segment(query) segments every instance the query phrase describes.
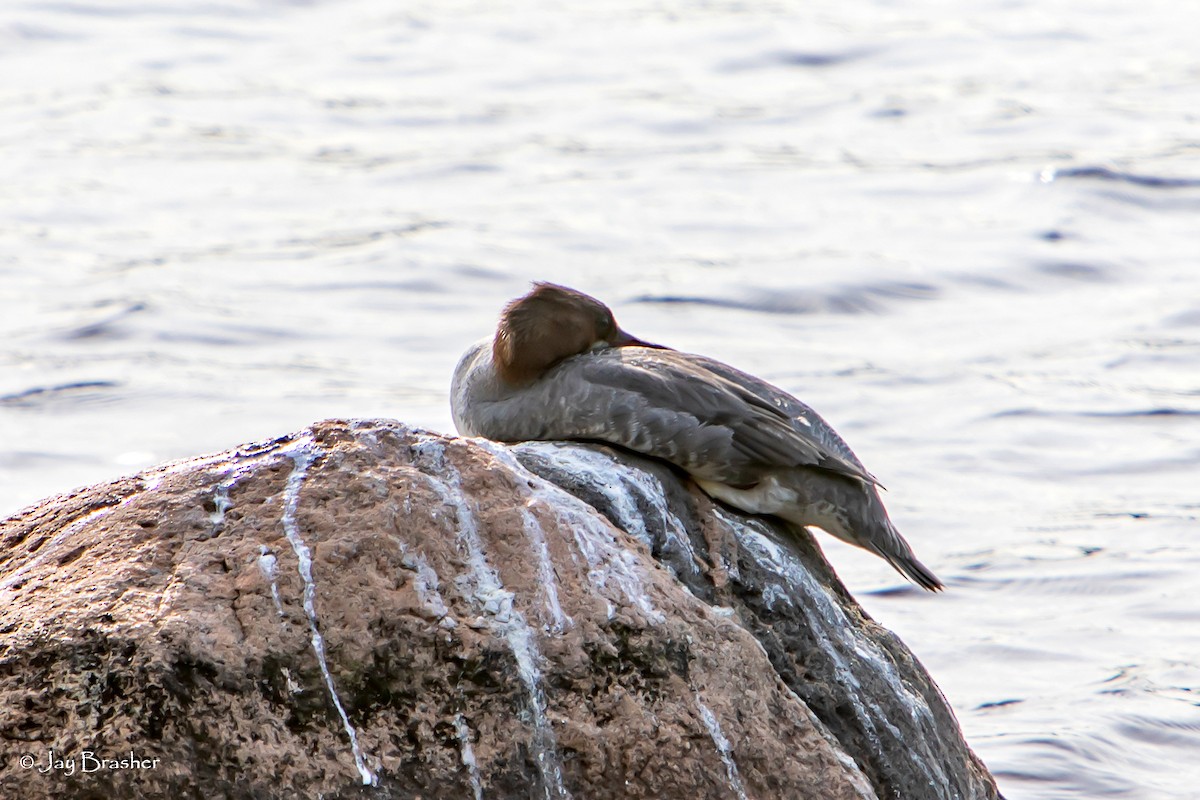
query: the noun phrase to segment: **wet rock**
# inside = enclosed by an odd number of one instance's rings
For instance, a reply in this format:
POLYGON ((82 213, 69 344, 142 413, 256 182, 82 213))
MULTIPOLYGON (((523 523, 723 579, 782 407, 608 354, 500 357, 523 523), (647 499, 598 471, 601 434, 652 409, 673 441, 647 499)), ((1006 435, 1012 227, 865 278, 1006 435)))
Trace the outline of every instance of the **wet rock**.
POLYGON ((809 539, 715 506, 666 467, 597 447, 543 443, 509 447, 418 432, 397 423, 328 421, 292 437, 182 463, 47 501, 0 525, 0 796, 26 798, 194 797, 457 798, 996 798, 994 782, 964 743, 946 702, 906 648, 867 618, 839 584, 809 539))

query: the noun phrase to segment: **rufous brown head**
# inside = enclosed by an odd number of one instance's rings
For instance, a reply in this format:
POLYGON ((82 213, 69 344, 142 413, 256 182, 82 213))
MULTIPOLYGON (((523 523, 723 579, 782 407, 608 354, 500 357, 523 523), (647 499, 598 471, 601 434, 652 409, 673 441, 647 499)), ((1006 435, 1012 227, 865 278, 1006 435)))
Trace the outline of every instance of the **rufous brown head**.
POLYGON ((563 359, 601 347, 636 346, 662 348, 632 336, 618 326, 610 309, 598 300, 581 292, 552 283, 538 282, 529 293, 512 301, 504 308, 493 343, 493 361, 501 379, 510 384, 522 384, 534 380, 563 359))

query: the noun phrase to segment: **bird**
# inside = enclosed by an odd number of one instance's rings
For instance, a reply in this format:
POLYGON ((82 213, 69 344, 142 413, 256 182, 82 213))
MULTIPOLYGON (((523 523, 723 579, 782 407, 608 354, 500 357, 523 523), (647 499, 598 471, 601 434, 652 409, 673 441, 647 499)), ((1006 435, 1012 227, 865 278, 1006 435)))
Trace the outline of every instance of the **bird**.
POLYGON ((535 282, 531 291, 504 306, 495 333, 468 348, 455 368, 451 388, 451 413, 458 433, 506 443, 553 440, 603 442, 671 463, 685 471, 708 496, 749 514, 774 516, 801 527, 815 526, 844 541, 878 555, 904 576, 926 590, 937 592, 945 586, 917 557, 889 518, 878 491, 882 487, 842 439, 813 409, 774 385, 714 359, 647 342, 622 330, 609 307, 584 292, 548 282, 535 282))

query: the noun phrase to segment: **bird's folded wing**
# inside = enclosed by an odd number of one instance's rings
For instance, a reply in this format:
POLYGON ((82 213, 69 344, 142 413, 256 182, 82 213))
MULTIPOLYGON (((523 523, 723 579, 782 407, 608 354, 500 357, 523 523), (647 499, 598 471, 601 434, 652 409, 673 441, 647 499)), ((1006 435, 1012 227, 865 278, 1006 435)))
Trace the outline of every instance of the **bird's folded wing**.
MULTIPOLYGON (((602 440, 671 462, 700 477, 739 486, 757 482, 765 473, 779 468, 813 467, 875 484, 875 479, 860 465, 827 447, 787 413, 763 387, 797 405, 804 405, 776 388, 757 380, 752 389, 731 378, 741 374, 723 365, 729 377, 709 368, 710 360, 674 351, 625 347, 584 354, 567 360, 546 374, 534 391, 544 412, 536 422, 537 435, 518 438, 602 440)), ((522 401, 528 411, 532 397, 527 395, 522 401)))

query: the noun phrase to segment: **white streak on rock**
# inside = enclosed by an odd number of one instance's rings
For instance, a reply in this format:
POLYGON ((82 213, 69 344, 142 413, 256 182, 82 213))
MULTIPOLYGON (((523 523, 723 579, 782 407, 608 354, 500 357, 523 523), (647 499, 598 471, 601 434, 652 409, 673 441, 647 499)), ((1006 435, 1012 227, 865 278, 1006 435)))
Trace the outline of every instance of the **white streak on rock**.
MULTIPOLYGON (((562 609, 558 594, 558 580, 548 548, 543 530, 537 518, 525 507, 520 510, 524 530, 538 563, 539 580, 545 595, 545 605, 550 617, 550 622, 546 629, 553 633, 560 633, 573 624, 573 620, 562 609)), ((502 446, 484 441, 481 445, 506 465, 524 475, 529 474, 519 462, 502 446)))
POLYGON ((781 602, 786 605, 791 606, 791 601, 784 588, 778 584, 769 584, 763 588, 762 596, 768 608, 772 611, 776 610, 776 605, 781 602))
POLYGON ((437 617, 441 626, 447 629, 453 629, 458 625, 450 615, 449 610, 440 591, 440 582, 435 570, 428 563, 424 556, 419 553, 405 558, 405 565, 414 569, 417 573, 413 584, 421 603, 437 617))
POLYGON ((700 714, 717 749, 725 766, 728 783, 740 800, 747 800, 747 796, 735 762, 733 758, 731 745, 723 734, 716 716, 702 701, 698 693, 695 697, 700 714))
POLYGON ((855 639, 854 650, 859 657, 885 676, 888 685, 898 687, 904 697, 907 710, 915 723, 919 723, 923 720, 931 726, 937 725, 927 703, 915 694, 896 669, 892 661, 885 656, 873 640, 855 639))
POLYGON ((35 556, 8 575, 0 583, 0 591, 7 590, 24 575, 55 552, 57 547, 96 520, 110 513, 115 506, 106 506, 90 512, 61 530, 48 541, 40 546, 35 556))
MULTIPOLYGON (((211 525, 211 535, 217 535, 224 526, 227 512, 234 507, 230 494, 231 490, 241 478, 248 474, 248 466, 242 465, 234 468, 230 477, 217 485, 212 498, 214 510, 208 514, 211 525)), ((268 545, 260 545, 260 554, 257 560, 257 565, 264 578, 270 583, 272 598, 280 618, 286 617, 282 604, 277 581, 277 557, 268 545)), ((254 463, 262 460, 255 458, 254 463)))
POLYGON ((286 616, 282 604, 278 588, 277 577, 277 558, 268 546, 260 545, 260 555, 257 561, 258 566, 265 579, 270 582, 272 597, 278 613, 282 619, 286 616))
MULTIPOLYGON (((545 628, 553 633, 561 633, 573 624, 573 620, 562 609, 558 594, 558 580, 545 538, 544 532, 537 518, 526 508, 521 508, 523 528, 538 564, 538 575, 540 584, 545 595, 545 606, 551 620, 545 628)), ((486 450, 497 456, 507 466, 522 473, 528 472, 504 447, 488 442, 481 442, 486 450)))
POLYGON ((538 561, 538 574, 541 585, 546 596, 545 604, 552 620, 547 628, 554 633, 562 633, 568 626, 573 625, 573 621, 561 608, 557 589, 558 585, 553 563, 550 557, 543 530, 535 516, 523 507, 521 513, 524 530, 531 543, 532 548, 538 561))
POLYGON ((233 507, 229 492, 236 480, 231 479, 218 485, 213 497, 214 510, 209 515, 209 519, 213 527, 213 533, 218 532, 223 527, 226 512, 233 507))
MULTIPOLYGON (((596 510, 560 487, 541 478, 528 470, 503 446, 483 440, 476 440, 480 446, 489 451, 522 477, 530 488, 526 491, 532 501, 543 503, 572 534, 578 550, 587 563, 589 580, 597 587, 607 590, 611 583, 651 621, 662 624, 666 617, 655 608, 644 588, 637 556, 625 547, 614 537, 608 521, 596 510)), ((609 602, 608 617, 613 617, 614 610, 609 602)))
POLYGON ((676 561, 684 563, 695 574, 699 573, 698 559, 684 525, 667 507, 665 489, 657 477, 632 467, 625 467, 604 453, 585 446, 557 442, 549 443, 538 442, 521 445, 532 451, 548 453, 554 462, 564 466, 577 477, 586 478, 588 486, 594 491, 605 496, 617 518, 616 525, 650 546, 654 546, 653 538, 646 526, 642 507, 652 508, 661 517, 665 538, 664 549, 682 554, 676 561))
POLYGON ((177 474, 200 467, 225 461, 231 457, 229 453, 221 452, 204 456, 187 458, 158 465, 141 472, 138 476, 141 482, 143 491, 155 491, 161 484, 163 479, 169 475, 177 474))
MULTIPOLYGON (((866 666, 883 675, 879 682, 897 689, 903 702, 913 719, 932 717, 927 703, 912 692, 874 642, 860 633, 860 629, 848 620, 843 609, 835 604, 795 555, 783 549, 754 523, 740 522, 743 532, 741 539, 746 550, 764 566, 783 579, 784 583, 803 595, 804 602, 791 604, 810 619, 810 628, 821 641, 822 649, 833 659, 837 680, 850 689, 847 693, 856 716, 876 752, 882 750, 876 723, 881 722, 896 739, 903 739, 902 733, 889 721, 887 714, 868 700, 869 711, 861 698, 866 696, 856 673, 866 666), (856 656, 853 666, 846 656, 851 652, 856 656), (830 638, 830 633, 838 637, 837 643, 830 638)), ((920 757, 920 750, 914 747, 910 751, 912 760, 927 777, 931 785, 945 785, 945 776, 939 766, 920 757)))
POLYGON ((283 675, 285 682, 285 686, 289 693, 294 695, 303 693, 303 687, 296 683, 287 667, 281 667, 281 674, 283 675))
POLYGON ((312 563, 311 552, 301 537, 296 518, 299 502, 299 494, 308 470, 320 449, 311 441, 301 441, 284 452, 292 458, 295 465, 286 482, 282 522, 285 533, 298 559, 298 570, 304 584, 303 597, 303 606, 309 621, 312 647, 319 663, 329 694, 342 722, 350 741, 356 766, 361 776, 363 785, 376 785, 377 779, 367 766, 358 742, 357 734, 346 713, 338 695, 327 663, 323 638, 319 631, 315 605, 316 591, 312 573, 312 563))
MULTIPOLYGON (((842 654, 843 649, 854 646, 851 642, 833 643, 826 632, 833 630, 844 633, 852 629, 842 614, 841 626, 827 603, 819 599, 825 596, 824 588, 813 586, 814 581, 802 564, 754 525, 746 524, 743 528, 742 542, 747 551, 762 564, 792 586, 801 586, 806 598, 813 597, 815 605, 804 603, 797 606, 799 611, 810 618, 810 628, 821 642, 823 651, 834 660, 836 676, 841 683, 850 687, 848 695, 855 714, 876 751, 883 751, 872 717, 859 698, 861 694, 859 681, 842 654), (812 620, 813 615, 820 616, 820 621, 812 620)), ((876 718, 884 716, 876 708, 876 718)))
POLYGON ((470 739, 470 731, 462 714, 458 713, 453 720, 457 737, 460 743, 461 757, 462 763, 467 767, 475 800, 482 800, 482 788, 480 775, 470 739))
POLYGON ((422 436, 416 450, 418 459, 426 459, 433 472, 444 477, 446 483, 430 475, 426 475, 430 485, 446 505, 454 509, 457 523, 459 541, 466 551, 470 574, 462 576, 457 582, 464 595, 481 606, 492 630, 506 640, 517 664, 517 672, 527 691, 534 728, 533 750, 547 800, 558 800, 571 797, 562 784, 562 772, 554 735, 546 717, 546 699, 541 685, 540 658, 533 631, 519 610, 513 606, 514 594, 504 589, 498 574, 487 560, 474 516, 465 498, 459 472, 445 457, 444 448, 440 442, 422 436))
POLYGON ((593 585, 603 589, 613 585, 652 622, 660 624, 667 618, 655 607, 646 591, 639 572, 640 566, 636 555, 625 548, 616 540, 606 520, 561 489, 547 484, 532 489, 533 496, 550 507, 573 535, 577 548, 588 565, 588 576, 593 585))

